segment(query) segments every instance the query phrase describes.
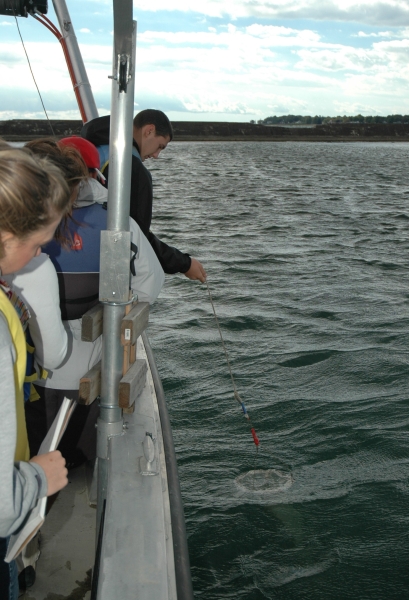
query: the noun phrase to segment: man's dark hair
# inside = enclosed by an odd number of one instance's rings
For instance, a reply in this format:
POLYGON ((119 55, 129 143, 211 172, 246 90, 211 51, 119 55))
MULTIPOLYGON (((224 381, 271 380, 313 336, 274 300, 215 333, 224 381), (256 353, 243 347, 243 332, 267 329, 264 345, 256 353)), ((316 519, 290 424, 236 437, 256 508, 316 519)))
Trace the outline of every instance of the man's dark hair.
POLYGON ((172 126, 166 114, 159 110, 153 109, 145 109, 136 115, 133 121, 133 125, 138 129, 140 129, 146 125, 151 125, 152 123, 155 127, 156 136, 169 137, 171 142, 173 138, 173 131, 172 126))

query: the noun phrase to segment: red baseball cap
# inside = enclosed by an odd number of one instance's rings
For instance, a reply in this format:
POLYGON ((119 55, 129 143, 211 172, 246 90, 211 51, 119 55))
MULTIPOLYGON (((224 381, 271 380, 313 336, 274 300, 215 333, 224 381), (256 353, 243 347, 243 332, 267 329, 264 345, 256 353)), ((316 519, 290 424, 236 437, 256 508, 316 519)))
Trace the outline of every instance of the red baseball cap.
POLYGON ((58 144, 66 146, 70 146, 76 148, 80 153, 86 164, 89 169, 99 169, 100 165, 100 159, 98 151, 94 144, 83 138, 78 136, 71 136, 59 140, 58 144))

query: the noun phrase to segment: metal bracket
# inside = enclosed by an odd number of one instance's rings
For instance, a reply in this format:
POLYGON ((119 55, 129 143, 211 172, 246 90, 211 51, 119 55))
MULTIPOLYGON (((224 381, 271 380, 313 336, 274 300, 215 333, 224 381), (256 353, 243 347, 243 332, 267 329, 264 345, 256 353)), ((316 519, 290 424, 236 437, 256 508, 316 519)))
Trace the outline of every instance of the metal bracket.
POLYGON ((117 62, 115 72, 113 75, 108 76, 108 78, 117 81, 119 85, 119 92, 127 92, 127 85, 131 78, 131 63, 130 56, 126 54, 117 54, 117 62))
POLYGON ((128 83, 131 77, 130 73, 131 69, 131 59, 130 55, 126 54, 118 54, 117 57, 116 71, 114 75, 108 77, 118 82, 119 88, 119 93, 123 92, 127 92, 128 83))
POLYGON ((101 258, 100 281, 99 298, 101 302, 117 304, 129 304, 130 270, 129 266, 130 254, 131 235, 129 231, 113 231, 110 230, 101 232, 101 258))
POLYGON ((97 457, 103 459, 108 459, 108 443, 110 438, 116 436, 123 435, 124 433, 123 421, 121 420, 111 423, 103 421, 102 419, 98 418, 98 425, 99 434, 97 437, 97 457))

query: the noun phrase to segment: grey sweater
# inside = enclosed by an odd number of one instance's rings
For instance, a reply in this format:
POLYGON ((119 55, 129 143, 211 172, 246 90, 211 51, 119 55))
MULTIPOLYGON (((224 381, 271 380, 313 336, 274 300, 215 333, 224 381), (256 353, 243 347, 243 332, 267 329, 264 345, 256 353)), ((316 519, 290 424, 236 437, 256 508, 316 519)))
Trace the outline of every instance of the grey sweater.
POLYGON ((24 522, 29 512, 35 505, 38 499, 46 495, 47 491, 47 483, 43 469, 34 463, 22 462, 13 463, 16 444, 16 420, 14 374, 13 367, 15 359, 15 349, 9 332, 8 325, 2 313, 0 313, 0 537, 7 537, 19 529, 24 522))

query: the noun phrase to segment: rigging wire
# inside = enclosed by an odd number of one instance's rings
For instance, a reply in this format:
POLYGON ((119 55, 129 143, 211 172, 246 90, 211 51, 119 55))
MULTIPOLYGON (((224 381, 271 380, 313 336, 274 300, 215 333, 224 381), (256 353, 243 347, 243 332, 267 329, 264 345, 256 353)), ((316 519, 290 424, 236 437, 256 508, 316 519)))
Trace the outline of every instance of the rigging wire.
POLYGON ((234 397, 240 405, 245 418, 246 418, 249 423, 251 429, 251 433, 258 452, 259 440, 256 433, 255 429, 252 425, 250 421, 250 417, 242 399, 241 398, 238 392, 234 378, 230 362, 225 343, 223 337, 212 296, 209 285, 207 279, 206 280, 207 289, 213 312, 219 333, 222 345, 225 355, 233 387, 234 397))
POLYGON ((22 36, 18 23, 17 17, 13 7, 13 12, 16 23, 17 28, 22 44, 24 51, 25 52, 28 64, 33 80, 38 92, 42 106, 51 130, 54 137, 56 137, 50 120, 47 113, 41 94, 34 75, 28 55, 22 36))

